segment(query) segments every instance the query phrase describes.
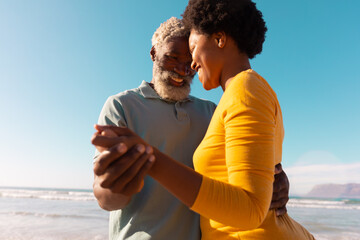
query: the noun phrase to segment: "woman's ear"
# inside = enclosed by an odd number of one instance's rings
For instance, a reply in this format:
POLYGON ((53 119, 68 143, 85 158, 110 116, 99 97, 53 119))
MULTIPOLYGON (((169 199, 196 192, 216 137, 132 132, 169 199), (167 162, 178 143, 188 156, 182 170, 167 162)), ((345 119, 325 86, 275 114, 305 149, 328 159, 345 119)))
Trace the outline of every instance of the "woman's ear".
POLYGON ((217 45, 219 48, 223 48, 226 44, 226 40, 227 40, 225 32, 217 32, 219 33, 214 33, 215 40, 217 44, 217 45))
POLYGON ((153 45, 150 51, 151 60, 154 61, 155 61, 156 51, 155 52, 155 48, 153 45))

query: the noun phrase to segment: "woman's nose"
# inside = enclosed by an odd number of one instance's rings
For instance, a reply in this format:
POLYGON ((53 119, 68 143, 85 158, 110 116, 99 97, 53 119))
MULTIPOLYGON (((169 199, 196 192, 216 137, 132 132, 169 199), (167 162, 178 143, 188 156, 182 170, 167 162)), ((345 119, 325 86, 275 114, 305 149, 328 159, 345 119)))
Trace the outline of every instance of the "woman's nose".
POLYGON ((196 64, 194 60, 191 62, 191 68, 195 73, 196 69, 196 64))

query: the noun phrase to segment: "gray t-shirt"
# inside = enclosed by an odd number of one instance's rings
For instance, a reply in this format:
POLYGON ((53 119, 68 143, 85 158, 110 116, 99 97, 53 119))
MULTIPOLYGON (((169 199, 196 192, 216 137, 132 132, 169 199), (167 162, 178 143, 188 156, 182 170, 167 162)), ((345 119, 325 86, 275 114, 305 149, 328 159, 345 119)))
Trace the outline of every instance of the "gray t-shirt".
MULTIPOLYGON (((204 136, 216 106, 214 103, 190 96, 186 100, 179 102, 171 102, 161 99, 157 93, 153 90, 147 82, 143 81, 139 88, 126 91, 108 98, 101 112, 98 123, 120 126, 127 126, 150 144, 176 160, 192 168, 192 157, 195 150, 204 136)), ((112 211, 110 215, 109 230, 110 239, 149 239, 196 240, 200 239, 199 216, 183 204, 152 178, 148 176, 145 180, 144 187, 140 192, 133 196, 131 201, 123 210, 112 211)))

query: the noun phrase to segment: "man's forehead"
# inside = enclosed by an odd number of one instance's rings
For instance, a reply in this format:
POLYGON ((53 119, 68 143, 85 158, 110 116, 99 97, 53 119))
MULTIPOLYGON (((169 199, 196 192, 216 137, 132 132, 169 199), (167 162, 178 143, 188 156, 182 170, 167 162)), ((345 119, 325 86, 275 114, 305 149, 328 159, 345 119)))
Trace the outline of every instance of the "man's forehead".
POLYGON ((188 38, 186 37, 174 37, 170 39, 163 44, 162 47, 165 51, 180 52, 187 52, 189 47, 188 44, 188 38))
POLYGON ((172 42, 188 42, 188 37, 182 36, 176 36, 172 37, 166 40, 168 41, 166 41, 167 43, 172 42))

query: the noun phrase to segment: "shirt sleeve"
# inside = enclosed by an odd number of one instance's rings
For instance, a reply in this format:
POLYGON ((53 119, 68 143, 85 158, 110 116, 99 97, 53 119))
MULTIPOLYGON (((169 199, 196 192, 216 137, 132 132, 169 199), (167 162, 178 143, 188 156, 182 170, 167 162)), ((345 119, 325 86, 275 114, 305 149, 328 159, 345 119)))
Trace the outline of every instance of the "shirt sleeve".
MULTIPOLYGON (((127 124, 123 108, 120 99, 115 96, 110 96, 106 101, 100 113, 98 120, 98 124, 103 125, 112 125, 116 126, 127 127, 127 124)), ((94 160, 95 159, 96 159, 99 154, 98 150, 95 150, 94 160)))
POLYGON ((201 187, 192 209, 205 217, 229 226, 236 227, 242 230, 249 230, 258 227, 264 219, 268 211, 272 195, 275 153, 275 124, 276 104, 273 96, 268 89, 267 85, 258 79, 254 79, 254 77, 245 76, 243 80, 234 80, 224 94, 225 102, 222 107, 219 121, 221 121, 225 130, 225 146, 226 166, 228 173, 228 182, 223 182, 204 176, 201 187))
POLYGON ((123 108, 120 99, 115 96, 110 96, 106 101, 100 113, 98 121, 98 124, 105 125, 111 125, 118 126, 127 127, 127 124, 123 108))

